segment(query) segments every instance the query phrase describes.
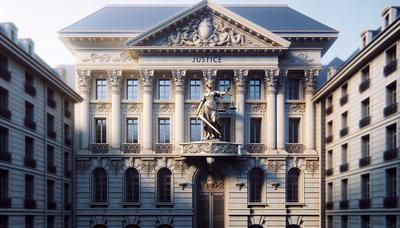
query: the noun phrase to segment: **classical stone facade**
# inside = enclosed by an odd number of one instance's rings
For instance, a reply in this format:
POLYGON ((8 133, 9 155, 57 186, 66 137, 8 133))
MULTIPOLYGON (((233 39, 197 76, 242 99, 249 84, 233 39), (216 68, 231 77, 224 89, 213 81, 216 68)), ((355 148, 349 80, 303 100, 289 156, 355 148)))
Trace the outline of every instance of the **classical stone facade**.
POLYGON ((312 98, 315 91, 315 81, 321 67, 320 59, 337 37, 337 31, 308 18, 284 5, 221 6, 206 0, 187 8, 179 6, 109 6, 75 24, 60 31, 60 37, 76 57, 76 84, 83 101, 75 108, 77 137, 75 204, 76 220, 75 227, 257 227, 320 227, 320 155, 316 147, 314 121, 316 117, 312 98), (202 126, 196 115, 206 82, 214 84, 214 89, 222 91, 230 87, 230 96, 223 98, 219 104, 223 136, 222 141, 202 141, 202 126), (286 20, 271 24, 263 24, 264 18, 255 18, 256 10, 262 10, 267 17, 284 14, 286 20), (98 21, 106 11, 116 17, 113 24, 103 24, 98 21))

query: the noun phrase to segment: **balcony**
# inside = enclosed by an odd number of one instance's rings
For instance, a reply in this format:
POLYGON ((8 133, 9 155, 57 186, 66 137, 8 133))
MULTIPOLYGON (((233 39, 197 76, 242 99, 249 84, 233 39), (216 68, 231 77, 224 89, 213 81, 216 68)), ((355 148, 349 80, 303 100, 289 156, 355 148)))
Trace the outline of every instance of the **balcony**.
POLYGON ((123 144, 122 145, 122 149, 123 153, 140 153, 140 144, 134 143, 125 143, 123 144))
POLYGON ((232 142, 212 141, 199 141, 201 142, 197 142, 185 143, 181 144, 183 147, 183 156, 190 157, 231 157, 240 155, 239 150, 239 144, 231 143, 232 142))
POLYGON ((156 144, 155 145, 155 153, 157 154, 162 153, 167 154, 172 153, 172 149, 173 150, 172 144, 164 143, 158 143, 156 144))
POLYGON ((326 143, 331 143, 333 140, 333 135, 328 135, 330 136, 327 136, 325 140, 326 140, 326 143))
POLYGON ((394 103, 389 105, 385 107, 383 111, 384 117, 386 117, 393 114, 397 112, 398 108, 398 103, 396 102, 394 103))
POLYGON ((72 142, 72 139, 70 138, 64 138, 64 141, 65 145, 70 146, 71 146, 72 142))
POLYGON ((362 209, 367 209, 371 207, 371 199, 367 198, 363 198, 365 199, 360 199, 359 202, 359 208, 362 209))
POLYGON ((286 146, 286 151, 289 153, 298 154, 302 154, 304 151, 304 146, 303 144, 295 143, 287 143, 286 146))
POLYGON ((340 137, 343 137, 347 135, 348 133, 348 127, 346 127, 340 130, 340 137))
POLYGON ((64 111, 64 116, 69 119, 69 117, 70 119, 72 115, 70 110, 66 109, 64 111))
POLYGON ((36 128, 36 123, 33 119, 29 118, 24 118, 24 126, 33 130, 37 129, 36 128))
POLYGON ((47 100, 47 104, 50 108, 55 109, 56 107, 56 102, 54 98, 48 98, 47 100))
POLYGON ((11 206, 11 199, 7 197, 3 197, 1 198, 0 199, 0 208, 10 208, 11 206))
POLYGON ((93 143, 95 144, 91 144, 91 149, 92 153, 108 153, 109 148, 109 144, 107 143, 93 143))
POLYGON ((6 81, 10 81, 11 79, 11 72, 8 70, 4 68, 0 68, 0 78, 4 79, 6 81))
POLYGON ((48 137, 53 138, 51 139, 55 139, 57 135, 57 134, 54 130, 50 130, 50 128, 47 132, 48 137))
POLYGON ((65 170, 64 172, 64 176, 68 178, 71 177, 71 171, 69 170, 65 170))
POLYGON ((57 169, 57 167, 56 166, 52 164, 48 164, 47 166, 47 170, 50 174, 51 173, 55 174, 57 169))
POLYGON ((47 209, 52 210, 56 210, 57 209, 57 205, 55 201, 51 200, 48 200, 47 203, 47 209))
POLYGON ((11 153, 4 151, 0 151, 0 161, 11 162, 11 153))
POLYGON ((362 128, 370 124, 371 120, 371 116, 365 116, 367 117, 363 117, 359 122, 359 128, 362 128))
POLYGON ((328 115, 332 113, 333 111, 333 106, 330 106, 326 108, 326 114, 328 115))
POLYGON ((394 148, 392 149, 386 150, 384 153, 384 161, 392 160, 397 158, 398 156, 398 154, 399 148, 394 148))
POLYGON ((341 164, 339 170, 341 171, 339 172, 344 172, 348 171, 349 165, 349 163, 343 163, 345 164, 341 164))
POLYGON ((261 154, 265 152, 265 145, 260 143, 248 143, 246 147, 247 148, 247 152, 250 154, 261 154))
POLYGON ((36 96, 36 89, 33 85, 26 83, 24 85, 25 88, 25 92, 30 95, 34 97, 36 96))
POLYGON ((30 157, 24 157, 24 165, 28 167, 35 168, 36 168, 36 160, 30 157))
POLYGON ((396 197, 385 197, 383 200, 383 207, 386 208, 396 208, 398 204, 398 198, 396 197))
POLYGON ((4 107, 0 107, 0 117, 2 117, 6 119, 11 119, 11 111, 4 107))
POLYGON ((364 81, 360 83, 359 88, 359 92, 361 93, 368 89, 370 85, 370 79, 368 79, 364 80, 364 81))
POLYGON ((370 165, 371 161, 371 156, 367 156, 365 157, 364 157, 360 159, 359 160, 359 167, 364 167, 370 165))
POLYGON ((326 172, 326 176, 330 176, 333 175, 333 168, 329 168, 331 169, 327 169, 326 172))
POLYGON ((25 198, 24 201, 24 208, 27 209, 36 209, 36 201, 33 199, 29 198, 25 198))
POLYGON ((64 204, 64 209, 68 211, 71 210, 71 203, 67 202, 64 204))
POLYGON ((397 59, 394 59, 385 66, 383 71, 384 75, 384 76, 388 76, 389 75, 395 71, 396 71, 397 67, 397 59))
POLYGON ((332 210, 334 206, 334 202, 327 202, 326 205, 326 209, 328 210, 332 210))
POLYGON ((348 95, 346 94, 347 95, 343 95, 340 99, 340 101, 339 101, 341 106, 345 105, 348 101, 348 95))
POLYGON ((347 200, 343 200, 339 202, 339 205, 340 209, 348 209, 349 207, 349 201, 347 200))

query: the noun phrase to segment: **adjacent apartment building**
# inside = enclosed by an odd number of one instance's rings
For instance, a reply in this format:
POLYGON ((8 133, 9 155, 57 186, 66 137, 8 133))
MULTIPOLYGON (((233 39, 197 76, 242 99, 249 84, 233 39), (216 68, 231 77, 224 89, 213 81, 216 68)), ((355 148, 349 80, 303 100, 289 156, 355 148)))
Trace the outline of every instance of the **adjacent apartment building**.
POLYGON ((314 97, 317 113, 316 125, 319 129, 317 135, 320 141, 321 163, 323 167, 321 198, 322 206, 325 210, 326 227, 359 227, 363 228, 374 227, 399 228, 400 211, 399 194, 400 190, 399 179, 400 168, 399 149, 400 112, 399 107, 400 71, 398 65, 398 61, 400 50, 400 7, 387 7, 382 14, 382 23, 380 28, 376 30, 367 30, 361 34, 361 47, 317 92, 314 97))
POLYGON ((194 5, 110 5, 61 30, 60 38, 76 58, 76 87, 84 100, 76 108, 76 130, 77 134, 75 203, 76 227, 85 228, 123 227, 130 228, 244 227, 258 228, 262 227, 321 228, 320 185, 320 156, 315 135, 314 121, 316 117, 312 99, 316 88, 316 78, 321 67, 321 58, 337 38, 338 31, 310 18, 285 5, 219 5, 206 0, 194 5), (205 83, 213 85, 213 90, 223 91, 230 87, 230 95, 223 98, 219 108, 223 135, 223 141, 202 142, 204 124, 195 117, 200 102, 206 92, 205 83))
POLYGON ((31 39, 17 39, 17 27, 12 23, 0 23, 0 30, 0 227, 25 228, 42 227, 72 227, 73 209, 73 168, 74 150, 73 145, 74 115, 74 103, 81 101, 81 97, 65 84, 54 71, 43 62, 34 52, 34 45, 31 39))

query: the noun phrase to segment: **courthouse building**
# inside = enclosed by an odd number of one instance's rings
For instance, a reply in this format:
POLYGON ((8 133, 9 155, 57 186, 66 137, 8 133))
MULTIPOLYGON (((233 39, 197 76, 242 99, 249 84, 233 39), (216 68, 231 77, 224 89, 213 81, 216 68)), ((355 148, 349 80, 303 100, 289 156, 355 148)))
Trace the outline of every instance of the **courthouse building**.
POLYGON ((206 227, 214 228, 231 227, 308 227, 321 227, 321 167, 321 142, 314 124, 316 110, 313 103, 316 79, 321 67, 321 58, 338 36, 339 32, 284 5, 219 5, 206 0, 192 6, 162 5, 158 6, 118 5, 107 6, 60 31, 59 37, 76 58, 76 87, 84 100, 75 109, 76 146, 75 227, 123 227, 127 228, 206 227), (212 84, 214 90, 224 91, 230 88, 230 95, 222 98, 219 107, 223 136, 221 141, 202 141, 204 123, 196 118, 197 109, 205 91, 205 82, 212 84))
POLYGON ((336 74, 332 74, 330 79, 319 89, 314 98, 317 112, 316 125, 319 129, 317 135, 323 143, 321 149, 324 178, 321 207, 326 209, 326 227, 378 227, 395 228, 399 227, 399 194, 400 190, 399 179, 400 166, 399 151, 399 144, 400 116, 398 104, 399 100, 400 72, 398 65, 398 61, 400 50, 400 7, 386 7, 382 13, 382 22, 380 28, 376 30, 368 30, 361 33, 360 47, 354 55, 350 57, 336 74))
POLYGON ((81 101, 81 97, 65 84, 56 73, 35 54, 32 39, 18 39, 16 26, 12 23, 0 23, 0 30, 0 227, 25 228, 42 227, 71 227, 73 215, 73 155, 74 103, 81 101))

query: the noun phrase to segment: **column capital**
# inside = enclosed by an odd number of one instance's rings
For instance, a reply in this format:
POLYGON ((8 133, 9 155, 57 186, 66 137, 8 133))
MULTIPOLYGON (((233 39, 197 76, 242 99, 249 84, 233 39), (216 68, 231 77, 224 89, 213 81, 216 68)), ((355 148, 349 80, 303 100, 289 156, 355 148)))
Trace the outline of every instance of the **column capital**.
POLYGON ((186 70, 180 69, 173 69, 172 72, 173 79, 175 83, 175 88, 179 90, 182 89, 184 89, 184 86, 186 74, 186 70))
POLYGON ((154 70, 150 69, 144 69, 140 71, 140 78, 143 83, 143 89, 146 91, 152 91, 153 82, 154 78, 154 70))
POLYGON ((278 79, 277 87, 278 87, 277 89, 281 91, 284 91, 285 89, 285 85, 287 80, 288 70, 286 69, 280 69, 278 79))
POLYGON ((241 92, 245 90, 245 81, 247 80, 244 78, 248 76, 248 70, 246 69, 235 69, 234 72, 234 79, 236 86, 236 88, 239 93, 239 91, 241 92))
POLYGON ((315 69, 309 69, 305 70, 305 73, 303 81, 304 81, 304 89, 306 93, 313 94, 315 90, 316 84, 316 79, 320 71, 319 67, 318 69, 314 68, 315 69))
POLYGON ((211 83, 212 87, 214 84, 214 80, 217 74, 217 69, 204 69, 202 70, 203 74, 203 78, 206 84, 209 83, 211 83))
POLYGON ((79 78, 79 87, 82 92, 89 92, 90 88, 90 77, 91 73, 90 70, 78 69, 77 68, 76 72, 79 78))
POLYGON ((276 89, 279 72, 279 69, 275 68, 270 68, 265 70, 265 76, 264 80, 265 86, 267 90, 267 93, 274 92, 272 93, 276 92, 276 89))
POLYGON ((112 92, 113 91, 120 91, 121 84, 122 72, 121 70, 113 69, 109 69, 111 70, 107 70, 108 79, 111 85, 112 92))

